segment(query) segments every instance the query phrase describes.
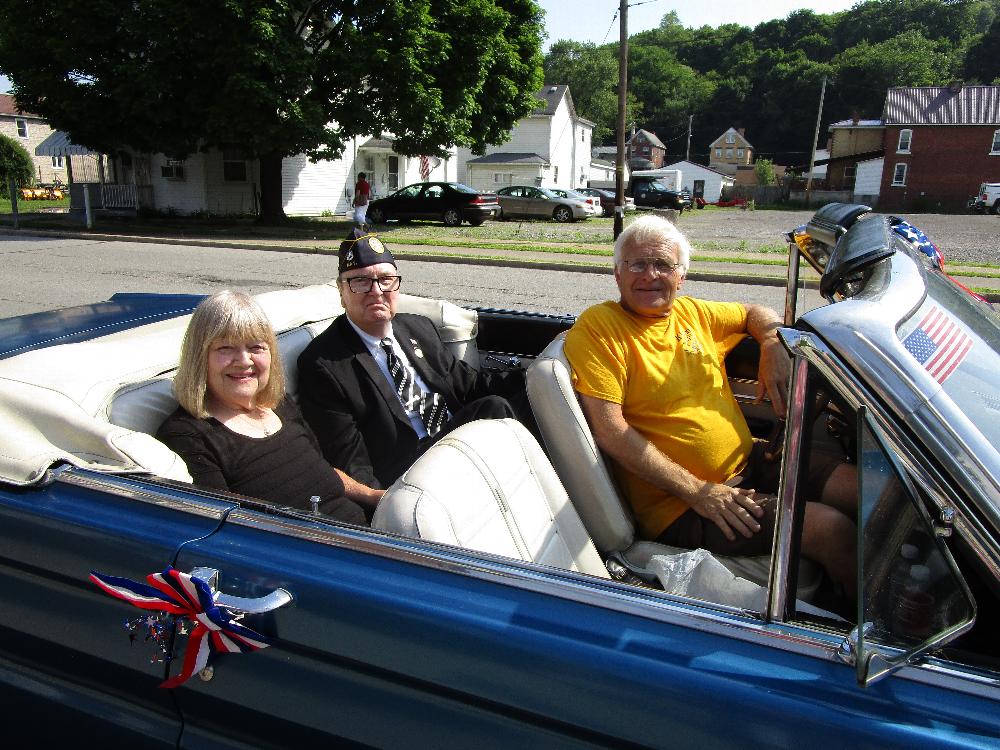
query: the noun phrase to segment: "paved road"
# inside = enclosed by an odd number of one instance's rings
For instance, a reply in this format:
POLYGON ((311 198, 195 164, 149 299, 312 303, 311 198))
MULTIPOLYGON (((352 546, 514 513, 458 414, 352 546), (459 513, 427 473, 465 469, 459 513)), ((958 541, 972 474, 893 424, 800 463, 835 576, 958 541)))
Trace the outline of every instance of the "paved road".
MULTIPOLYGON (((319 283, 336 275, 335 261, 331 257, 270 251, 16 236, 0 234, 0 318, 105 300, 116 292, 206 293, 225 288, 243 288, 254 293, 319 283)), ((617 295, 611 275, 416 261, 399 261, 406 292, 449 299, 462 304, 557 313, 577 314, 590 305, 617 295)), ((780 310, 784 305, 783 288, 700 282, 686 282, 685 293, 712 299, 763 303, 780 310)), ((813 305, 820 303, 817 294, 810 293, 813 305)))

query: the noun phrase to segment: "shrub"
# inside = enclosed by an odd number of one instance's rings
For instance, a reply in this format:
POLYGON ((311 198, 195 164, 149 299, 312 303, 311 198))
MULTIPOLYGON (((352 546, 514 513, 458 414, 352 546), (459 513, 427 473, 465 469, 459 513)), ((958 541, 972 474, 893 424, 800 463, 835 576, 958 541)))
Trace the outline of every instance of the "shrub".
POLYGON ((11 138, 0 134, 0 196, 8 198, 8 183, 12 178, 16 188, 30 184, 34 176, 34 167, 31 157, 21 145, 11 138))

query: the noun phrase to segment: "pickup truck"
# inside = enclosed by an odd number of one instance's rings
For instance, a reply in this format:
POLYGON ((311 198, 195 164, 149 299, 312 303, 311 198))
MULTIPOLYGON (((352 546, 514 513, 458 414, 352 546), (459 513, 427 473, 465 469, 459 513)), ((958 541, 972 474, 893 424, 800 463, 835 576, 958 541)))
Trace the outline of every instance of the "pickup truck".
POLYGON ((983 214, 989 211, 995 214, 1000 214, 1000 183, 987 183, 983 182, 980 186, 978 193, 969 202, 969 208, 974 212, 983 214))
POLYGON ((692 204, 690 193, 685 190, 678 191, 669 189, 655 177, 639 177, 633 176, 629 183, 626 194, 634 199, 637 206, 643 206, 657 208, 673 208, 682 213, 685 209, 690 209, 692 204))

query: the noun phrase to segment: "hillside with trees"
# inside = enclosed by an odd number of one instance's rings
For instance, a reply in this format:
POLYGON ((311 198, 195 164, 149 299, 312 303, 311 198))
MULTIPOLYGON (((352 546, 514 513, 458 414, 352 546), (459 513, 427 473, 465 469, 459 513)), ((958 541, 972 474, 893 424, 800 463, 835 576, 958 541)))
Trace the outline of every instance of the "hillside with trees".
MULTIPOLYGON (((714 27, 684 28, 674 11, 665 15, 657 28, 629 36, 629 92, 627 122, 656 133, 673 156, 685 154, 689 116, 693 115, 691 158, 707 161, 708 144, 729 127, 743 127, 758 156, 766 156, 781 164, 807 164, 823 76, 827 81, 820 146, 829 123, 855 115, 874 120, 881 116, 887 88, 894 86, 945 85, 957 80, 973 83, 1000 83, 1000 0, 867 0, 844 12, 821 15, 805 9, 751 28, 732 23, 714 27)), ((560 40, 553 43, 544 61, 546 83, 569 84, 578 113, 596 123, 595 143, 614 143, 617 112, 618 42, 601 45, 560 40)))

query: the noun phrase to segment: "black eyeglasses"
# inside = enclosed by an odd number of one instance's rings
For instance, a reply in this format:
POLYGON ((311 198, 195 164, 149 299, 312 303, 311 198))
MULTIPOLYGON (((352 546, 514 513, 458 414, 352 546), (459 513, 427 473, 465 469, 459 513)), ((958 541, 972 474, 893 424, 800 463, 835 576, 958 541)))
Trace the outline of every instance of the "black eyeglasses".
POLYGON ((377 277, 360 276, 343 279, 342 282, 347 284, 351 292, 358 294, 366 294, 370 292, 377 281, 380 291, 387 292, 391 292, 399 289, 402 275, 382 275, 377 277))

